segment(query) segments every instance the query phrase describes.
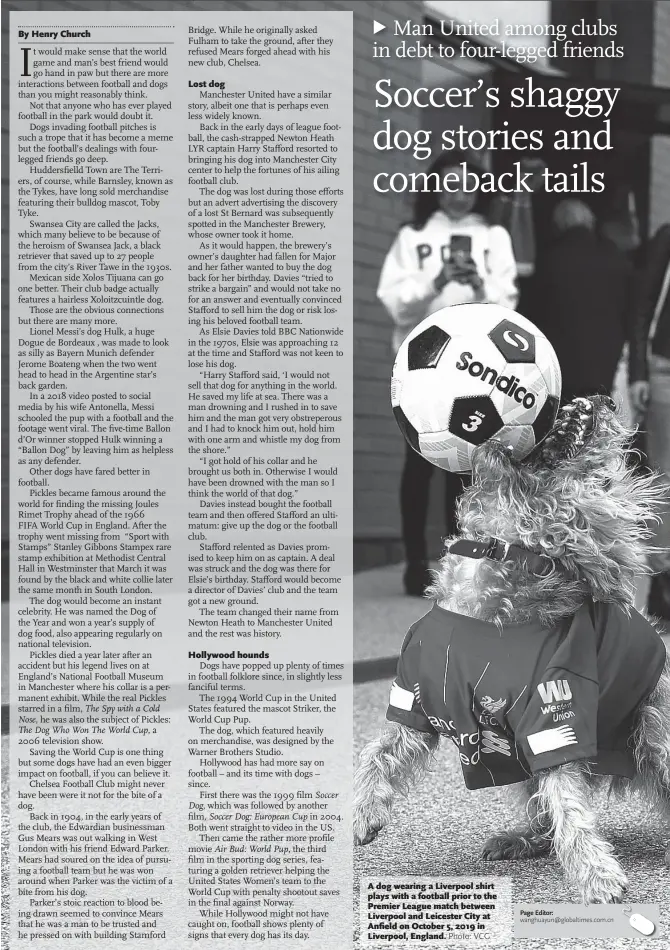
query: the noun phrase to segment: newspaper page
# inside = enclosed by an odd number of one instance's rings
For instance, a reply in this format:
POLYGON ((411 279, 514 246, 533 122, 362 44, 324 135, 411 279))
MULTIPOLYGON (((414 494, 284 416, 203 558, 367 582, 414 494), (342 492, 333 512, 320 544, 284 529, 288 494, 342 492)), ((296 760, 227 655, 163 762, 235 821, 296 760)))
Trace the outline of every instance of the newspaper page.
POLYGON ((333 950, 391 946, 564 948, 666 946, 669 938, 670 675, 665 669, 670 612, 668 415, 670 210, 670 2, 411 0, 296 2, 3 0, 3 705, 2 946, 14 948, 141 941, 160 948, 272 944, 333 950))

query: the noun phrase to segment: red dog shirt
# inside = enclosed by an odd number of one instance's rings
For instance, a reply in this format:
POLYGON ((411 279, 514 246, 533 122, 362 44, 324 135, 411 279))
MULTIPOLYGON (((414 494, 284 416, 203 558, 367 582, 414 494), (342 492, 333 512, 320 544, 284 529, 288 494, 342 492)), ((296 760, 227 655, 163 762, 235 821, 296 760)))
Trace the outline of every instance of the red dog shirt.
POLYGON ((457 614, 436 606, 410 629, 404 641, 386 717, 416 730, 449 737, 457 746, 466 786, 470 789, 507 785, 527 780, 536 771, 573 761, 588 760, 594 773, 631 777, 636 773, 633 752, 629 745, 636 710, 655 688, 665 663, 665 646, 653 627, 632 607, 629 615, 619 605, 586 601, 575 615, 547 630, 535 622, 502 626, 457 614))

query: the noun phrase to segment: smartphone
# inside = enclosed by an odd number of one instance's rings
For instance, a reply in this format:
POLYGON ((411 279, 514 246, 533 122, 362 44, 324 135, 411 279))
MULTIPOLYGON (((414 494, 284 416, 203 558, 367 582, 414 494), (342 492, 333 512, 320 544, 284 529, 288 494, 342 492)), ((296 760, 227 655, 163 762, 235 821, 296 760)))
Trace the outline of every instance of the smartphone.
POLYGON ((457 266, 466 267, 471 264, 472 238, 467 235, 460 235, 456 234, 451 236, 450 245, 450 260, 457 266))

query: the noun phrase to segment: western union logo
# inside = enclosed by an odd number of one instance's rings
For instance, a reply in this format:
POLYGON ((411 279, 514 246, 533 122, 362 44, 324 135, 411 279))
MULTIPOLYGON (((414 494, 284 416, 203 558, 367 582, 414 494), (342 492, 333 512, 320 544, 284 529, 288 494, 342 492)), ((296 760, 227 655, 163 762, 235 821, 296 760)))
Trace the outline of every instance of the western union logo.
POLYGON ((552 681, 544 683, 538 684, 537 688, 543 702, 547 703, 568 701, 572 699, 571 689, 567 680, 552 681))

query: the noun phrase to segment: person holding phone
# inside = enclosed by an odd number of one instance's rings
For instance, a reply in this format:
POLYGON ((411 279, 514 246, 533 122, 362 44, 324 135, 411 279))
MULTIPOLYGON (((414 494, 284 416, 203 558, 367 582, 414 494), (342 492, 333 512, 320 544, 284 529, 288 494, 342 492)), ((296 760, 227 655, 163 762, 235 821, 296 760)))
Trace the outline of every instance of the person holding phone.
MULTIPOLYGON (((409 332, 428 315, 444 307, 478 301, 495 303, 514 309, 517 303, 516 267, 510 236, 502 226, 488 224, 487 196, 464 190, 463 161, 475 171, 482 172, 462 153, 448 152, 439 157, 428 170, 428 175, 437 174, 442 181, 449 174, 449 190, 418 192, 415 199, 412 220, 400 228, 382 266, 377 295, 394 323, 392 343, 395 353, 409 332)), ((407 595, 421 596, 430 582, 425 534, 431 477, 435 467, 407 445, 400 493, 402 530, 406 559, 404 584, 407 595)), ((455 505, 464 485, 462 476, 446 474, 445 514, 447 536, 456 533, 455 505)))

